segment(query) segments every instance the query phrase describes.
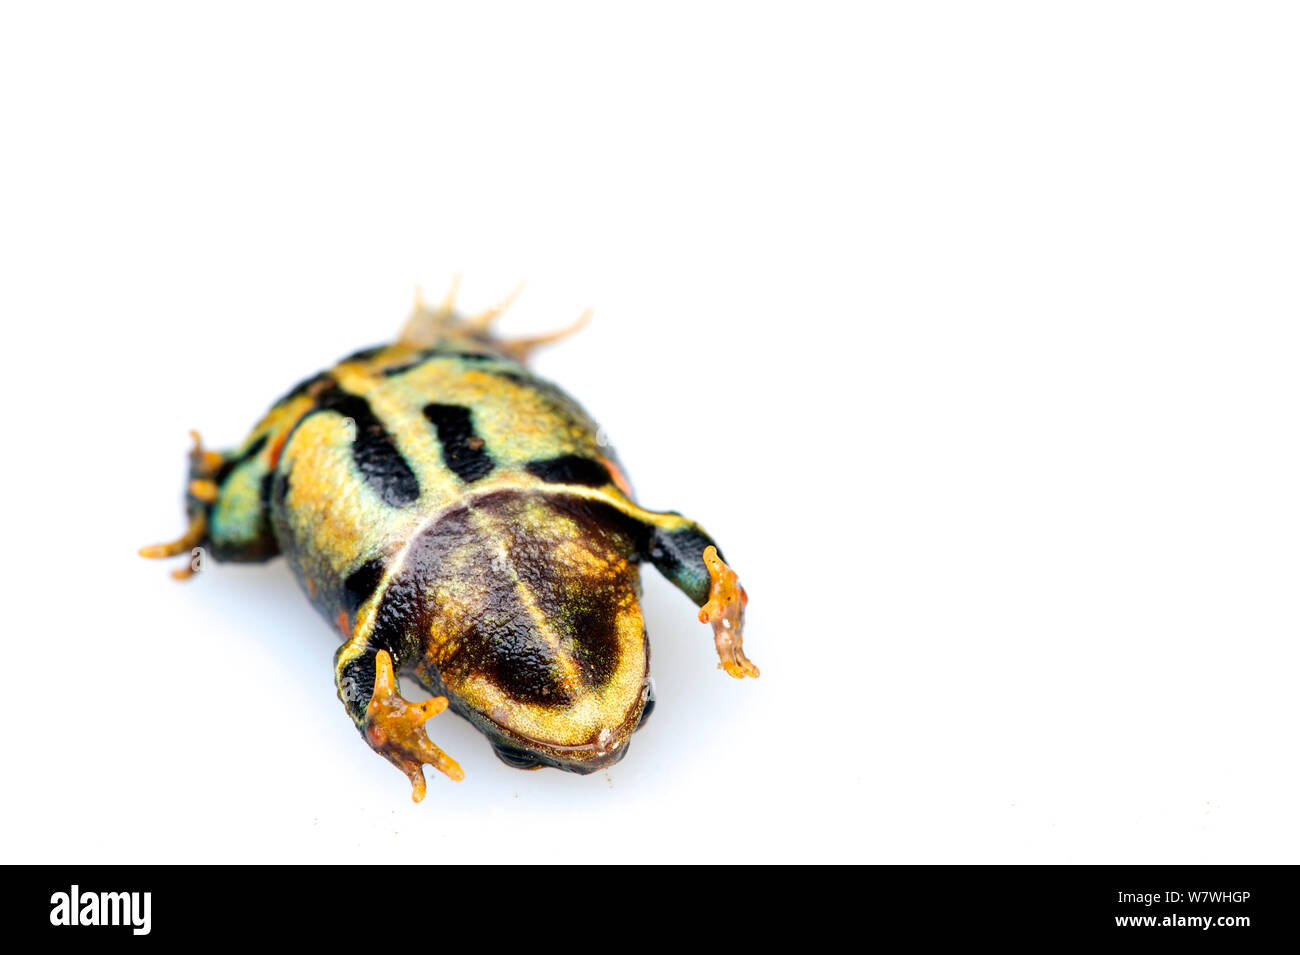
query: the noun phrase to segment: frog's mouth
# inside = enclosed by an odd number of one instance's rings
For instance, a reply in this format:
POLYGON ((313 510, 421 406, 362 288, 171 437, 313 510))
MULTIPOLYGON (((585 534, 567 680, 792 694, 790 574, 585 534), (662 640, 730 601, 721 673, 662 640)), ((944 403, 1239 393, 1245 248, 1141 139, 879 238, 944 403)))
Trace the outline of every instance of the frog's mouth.
POLYGON ((617 725, 601 727, 589 740, 577 743, 561 743, 524 735, 491 714, 471 711, 463 714, 488 736, 498 757, 509 766, 521 769, 535 769, 546 766, 584 775, 612 766, 626 756, 632 735, 640 726, 654 705, 653 687, 647 675, 644 681, 642 692, 617 725))

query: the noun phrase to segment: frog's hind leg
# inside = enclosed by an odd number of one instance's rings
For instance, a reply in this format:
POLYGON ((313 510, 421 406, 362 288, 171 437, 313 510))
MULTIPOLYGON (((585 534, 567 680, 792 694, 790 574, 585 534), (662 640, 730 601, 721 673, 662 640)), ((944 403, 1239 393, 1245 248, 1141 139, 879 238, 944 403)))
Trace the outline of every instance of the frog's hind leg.
POLYGON ((711 624, 721 668, 735 678, 758 677, 760 670, 746 656, 743 650, 744 615, 748 597, 735 572, 724 561, 714 541, 699 525, 674 512, 651 512, 628 502, 622 506, 626 513, 643 525, 646 534, 642 543, 643 558, 650 560, 667 579, 680 589, 700 607, 698 619, 711 624))
POLYGON ((503 300, 481 312, 469 317, 462 317, 455 311, 455 303, 459 290, 461 279, 459 274, 454 277, 446 296, 439 305, 431 308, 424 302, 421 290, 417 287, 414 306, 398 338, 398 344, 417 349, 431 348, 447 335, 488 337, 491 326, 517 299, 525 286, 522 282, 503 300))
POLYGON ((194 446, 190 454, 190 472, 185 501, 188 525, 184 533, 174 541, 140 548, 139 553, 146 558, 161 559, 189 553, 189 564, 172 572, 175 579, 186 580, 202 568, 206 556, 221 561, 265 561, 279 552, 268 514, 268 500, 277 449, 269 434, 255 431, 240 450, 222 453, 204 448, 198 431, 191 431, 194 446))
POLYGON ((481 312, 462 320, 459 329, 470 334, 487 335, 495 321, 509 309, 523 292, 526 283, 521 281, 504 299, 481 312))
POLYGON ((594 311, 589 308, 584 311, 575 322, 556 331, 535 336, 501 340, 497 345, 513 358, 523 364, 537 348, 561 341, 579 332, 591 321, 594 311))
POLYGON ((425 302, 420 289, 417 285, 413 308, 398 337, 398 344, 417 349, 426 349, 432 347, 444 334, 448 328, 455 320, 455 301, 459 291, 461 277, 458 273, 453 278, 451 285, 443 300, 438 306, 431 308, 425 302))
POLYGON ((536 349, 565 339, 581 330, 591 319, 593 311, 588 309, 573 323, 556 331, 539 335, 514 338, 498 338, 492 335, 492 326, 510 307, 523 291, 525 283, 521 282, 501 301, 479 313, 466 317, 459 316, 454 307, 460 279, 457 274, 447 295, 439 306, 430 309, 417 289, 415 305, 398 339, 400 345, 418 349, 429 349, 446 337, 459 337, 488 343, 518 362, 525 363, 536 349))

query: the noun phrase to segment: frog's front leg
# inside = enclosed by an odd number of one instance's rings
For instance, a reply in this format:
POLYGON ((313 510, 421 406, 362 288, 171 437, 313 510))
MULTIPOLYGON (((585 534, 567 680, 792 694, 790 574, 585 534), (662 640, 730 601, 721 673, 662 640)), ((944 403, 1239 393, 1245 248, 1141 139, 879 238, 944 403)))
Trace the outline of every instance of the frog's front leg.
POLYGON ((279 451, 274 432, 256 429, 239 450, 222 452, 205 449, 196 430, 191 432, 194 443, 190 456, 190 474, 186 489, 187 530, 176 541, 139 548, 140 556, 156 559, 188 555, 190 563, 172 572, 176 579, 185 580, 201 567, 200 548, 216 560, 247 562, 268 560, 280 551, 271 527, 267 500, 279 451))
POLYGON ((744 612, 749 599, 735 572, 724 561, 714 541, 696 524, 674 512, 652 512, 636 507, 633 515, 645 524, 648 533, 644 556, 656 565, 662 574, 700 606, 699 621, 711 623, 721 667, 734 678, 759 677, 760 670, 743 653, 744 612))
POLYGON ((339 696, 368 744, 405 774, 411 782, 413 802, 421 801, 427 791, 422 765, 428 763, 455 781, 463 781, 464 774, 457 762, 442 751, 428 737, 423 724, 448 707, 447 697, 438 697, 419 703, 408 702, 401 695, 391 656, 387 651, 352 642, 341 647, 336 658, 336 679, 339 696))

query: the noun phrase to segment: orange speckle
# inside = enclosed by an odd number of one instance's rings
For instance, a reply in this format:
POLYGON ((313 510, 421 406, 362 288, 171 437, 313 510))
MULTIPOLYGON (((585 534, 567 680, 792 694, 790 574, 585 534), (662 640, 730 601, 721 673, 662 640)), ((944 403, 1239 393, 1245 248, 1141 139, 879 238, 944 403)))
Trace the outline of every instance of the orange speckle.
POLYGON ((602 457, 601 460, 609 471, 614 483, 622 493, 629 498, 633 498, 633 492, 630 483, 619 467, 609 457, 602 457))
POLYGON ((336 623, 346 639, 351 639, 351 625, 348 617, 346 611, 340 611, 336 623))
POLYGON ((272 470, 276 468, 289 432, 287 428, 277 438, 271 448, 269 459, 269 465, 272 470))
POLYGON ((220 492, 218 485, 212 480, 204 478, 190 480, 188 487, 188 494, 206 503, 213 503, 218 499, 220 492))

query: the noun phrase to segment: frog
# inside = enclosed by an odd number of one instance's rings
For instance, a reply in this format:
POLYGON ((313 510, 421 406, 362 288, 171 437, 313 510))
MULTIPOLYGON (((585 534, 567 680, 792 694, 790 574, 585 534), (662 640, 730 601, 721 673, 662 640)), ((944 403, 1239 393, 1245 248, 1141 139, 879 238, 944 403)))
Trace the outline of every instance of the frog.
POLYGON ((465 779, 460 764, 436 745, 427 731, 433 717, 449 709, 484 734, 497 757, 511 767, 589 774, 618 763, 655 706, 648 635, 641 608, 640 566, 649 562, 696 605, 698 620, 711 626, 720 669, 737 680, 760 676, 742 648, 747 593, 710 534, 677 511, 653 511, 640 506, 609 437, 573 397, 529 368, 535 350, 573 335, 591 319, 590 309, 568 327, 541 336, 498 337, 493 325, 519 292, 474 315, 458 310, 456 283, 437 306, 417 300, 395 341, 359 350, 289 389, 234 449, 212 451, 195 431, 183 501, 188 525, 176 540, 139 549, 146 559, 188 557, 172 576, 189 580, 209 562, 264 562, 283 555, 310 602, 338 635, 333 668, 338 699, 366 743, 408 777, 415 803, 426 797, 425 764, 456 782, 465 779), (403 697, 400 679, 412 679, 432 696, 419 702, 403 697))

